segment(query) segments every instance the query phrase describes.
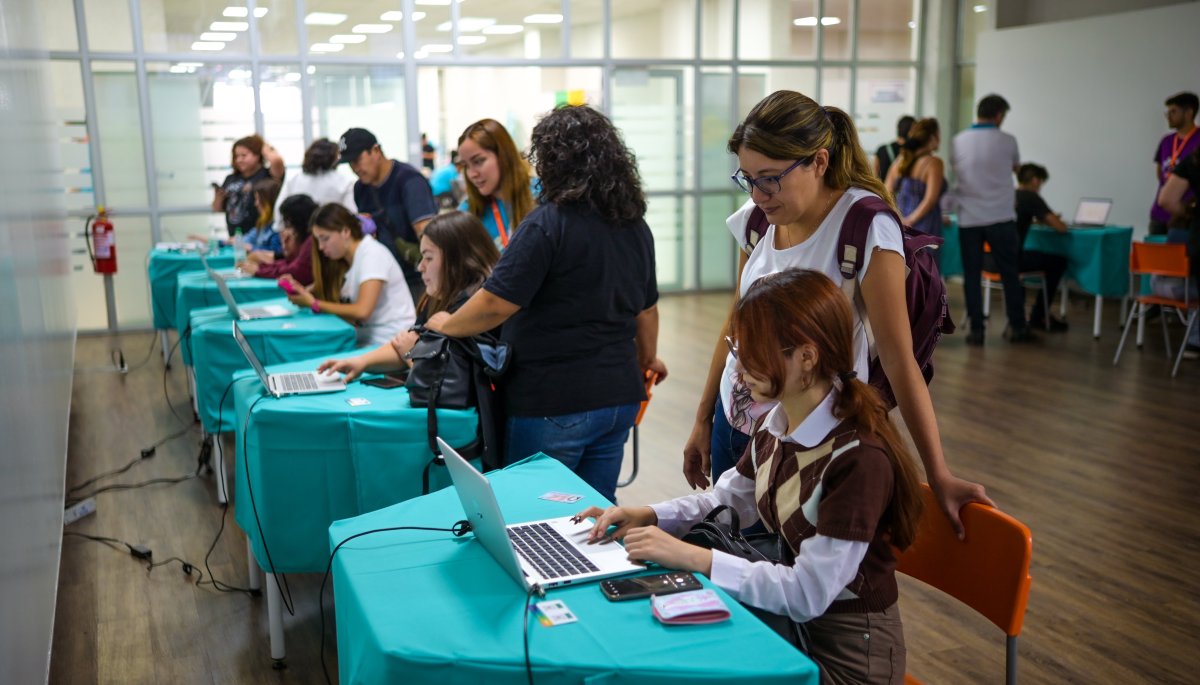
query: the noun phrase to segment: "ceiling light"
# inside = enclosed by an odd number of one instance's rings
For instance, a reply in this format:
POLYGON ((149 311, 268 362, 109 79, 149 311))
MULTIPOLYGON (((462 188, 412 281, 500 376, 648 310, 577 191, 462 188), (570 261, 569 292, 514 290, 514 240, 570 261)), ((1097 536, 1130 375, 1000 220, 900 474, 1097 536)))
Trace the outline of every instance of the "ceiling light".
POLYGON ((224 49, 227 43, 221 42, 198 41, 192 43, 191 50, 196 51, 218 51, 224 49))
POLYGON ((181 74, 189 73, 188 68, 180 65, 174 65, 168 68, 168 72, 172 73, 181 74))
MULTIPOLYGON (((446 6, 450 5, 450 0, 415 0, 415 5, 434 6, 446 6)), ((458 0, 459 4, 463 0, 458 0)))
POLYGON ((417 22, 425 18, 427 13, 419 11, 414 11, 412 15, 412 21, 417 22))
POLYGON ((217 32, 239 32, 248 30, 249 26, 248 22, 239 22, 215 21, 210 24, 210 31, 217 32))
POLYGON ((453 46, 449 44, 428 44, 421 47, 421 51, 428 53, 448 53, 453 51, 453 46))
POLYGON ((230 70, 227 74, 228 77, 234 79, 243 79, 252 77, 251 71, 247 69, 236 68, 230 70))
POLYGON ((314 65, 309 65, 306 70, 307 74, 312 75, 316 73, 316 66, 314 65))
POLYGON ((342 51, 345 47, 345 45, 336 43, 316 43, 310 46, 310 52, 337 52, 342 51))
POLYGON ((205 63, 199 62, 178 62, 175 66, 181 66, 191 68, 196 68, 203 67, 205 63))
POLYGON ((399 52, 396 54, 396 58, 399 59, 403 60, 405 57, 405 53, 403 52, 399 52))
POLYGON ((338 34, 330 37, 329 42, 333 43, 348 44, 358 44, 366 41, 367 36, 359 34, 338 34))
POLYGON ((987 11, 987 6, 982 4, 978 4, 973 6, 973 11, 976 13, 982 13, 987 11))
POLYGON ((424 59, 428 57, 428 53, 422 50, 418 50, 418 51, 414 53, 414 58, 419 60, 424 59))
POLYGON ((398 22, 403 20, 403 11, 388 11, 380 15, 380 21, 398 22))
POLYGON ((200 41, 218 41, 227 42, 235 40, 238 34, 231 32, 205 32, 200 35, 200 41))
POLYGON ((830 17, 826 16, 821 18, 821 25, 828 26, 837 25, 841 23, 841 19, 837 17, 830 17))
MULTIPOLYGON (((496 23, 496 19, 492 18, 468 17, 460 17, 458 24, 460 32, 477 32, 496 23)), ((451 30, 451 22, 447 21, 440 24, 435 28, 439 31, 448 32, 451 30)))
POLYGON ((560 14, 533 14, 525 17, 523 21, 528 24, 552 24, 561 23, 564 17, 560 14))
MULTIPOLYGON (((226 7, 223 11, 223 16, 228 17, 248 17, 248 9, 245 7, 234 7, 226 7)), ((264 16, 268 13, 269 9, 264 7, 256 7, 254 14, 255 18, 260 18, 264 16)))
POLYGON ((524 27, 520 25, 495 24, 482 29, 482 33, 486 35, 502 35, 515 34, 524 31, 524 27))
POLYGON ((305 24, 310 25, 320 25, 335 26, 345 22, 348 18, 346 14, 321 12, 312 12, 305 16, 305 24))
POLYGON ((390 24, 357 24, 351 29, 353 33, 370 34, 382 34, 392 31, 394 27, 390 24))
POLYGON ((480 45, 486 42, 487 38, 481 35, 467 35, 458 37, 458 45, 480 45))
POLYGON ((917 25, 918 24, 914 21, 909 21, 907 25, 908 25, 908 28, 912 29, 916 29, 917 25))
POLYGON ((804 27, 816 26, 818 22, 817 18, 814 16, 809 16, 807 17, 798 18, 793 21, 793 25, 804 27))
POLYGON ((301 74, 298 72, 289 72, 283 75, 283 81, 293 82, 301 81, 301 74))

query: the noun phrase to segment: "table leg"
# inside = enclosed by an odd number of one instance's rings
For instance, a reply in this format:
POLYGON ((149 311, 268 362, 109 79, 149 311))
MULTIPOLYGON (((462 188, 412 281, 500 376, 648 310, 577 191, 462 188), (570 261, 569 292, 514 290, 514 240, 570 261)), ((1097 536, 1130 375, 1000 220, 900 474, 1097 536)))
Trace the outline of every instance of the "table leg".
POLYGON ((228 503, 228 499, 223 442, 221 433, 212 433, 213 445, 213 457, 216 481, 216 491, 218 503, 223 505, 228 503))
POLYGON ((273 573, 266 573, 268 618, 269 622, 270 652, 271 658, 277 662, 282 661, 286 655, 283 627, 283 604, 280 589, 273 573))
POLYGON ((1101 332, 1101 322, 1103 299, 1100 295, 1095 296, 1093 328, 1093 335, 1095 339, 1099 339, 1101 332))
POLYGON ((1145 315, 1146 311, 1145 307, 1142 307, 1137 318, 1137 328, 1136 345, 1139 349, 1142 348, 1144 342, 1145 326, 1145 315))
POLYGON ((257 563, 252 544, 247 535, 247 551, 248 583, 248 587, 253 590, 259 590, 261 587, 261 570, 257 563))
POLYGON ((190 365, 186 367, 187 385, 190 398, 191 396, 193 411, 195 416, 198 420, 198 405, 194 369, 190 365))
POLYGON ((1067 316, 1068 304, 1068 288, 1065 283, 1060 285, 1060 318, 1064 318, 1067 316))
POLYGON ((169 336, 167 329, 159 329, 159 340, 165 369, 171 369, 169 353, 170 355, 169 336))

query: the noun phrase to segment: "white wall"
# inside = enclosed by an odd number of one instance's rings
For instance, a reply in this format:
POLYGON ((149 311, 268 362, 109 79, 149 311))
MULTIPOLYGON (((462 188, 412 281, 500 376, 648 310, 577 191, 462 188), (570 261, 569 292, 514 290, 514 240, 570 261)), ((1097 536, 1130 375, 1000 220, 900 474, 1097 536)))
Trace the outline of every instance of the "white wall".
POLYGON ((1181 90, 1200 92, 1200 48, 1194 33, 1200 22, 1200 2, 985 33, 980 36, 977 59, 977 97, 994 92, 1003 95, 1013 107, 1003 127, 1018 138, 1022 161, 1034 161, 1048 168, 1051 179, 1042 194, 1052 208, 1066 215, 1072 213, 1080 196, 1110 197, 1115 201, 1109 223, 1135 226, 1135 237, 1144 234, 1156 187, 1152 157, 1159 141, 1166 132, 1164 99, 1181 90))

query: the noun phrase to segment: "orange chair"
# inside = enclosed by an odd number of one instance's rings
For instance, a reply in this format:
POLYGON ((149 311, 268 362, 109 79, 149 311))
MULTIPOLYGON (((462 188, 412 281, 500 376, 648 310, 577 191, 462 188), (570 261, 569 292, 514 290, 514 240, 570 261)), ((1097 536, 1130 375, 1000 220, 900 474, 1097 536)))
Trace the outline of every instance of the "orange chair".
MULTIPOLYGON (((1139 293, 1141 276, 1145 275, 1180 278, 1184 280, 1184 299, 1178 299, 1151 294, 1138 294, 1133 296, 1135 303, 1129 313, 1113 362, 1114 367, 1118 362, 1134 318, 1138 319, 1137 346, 1141 347, 1144 338, 1145 316, 1148 308, 1154 305, 1175 309, 1186 325, 1183 340, 1176 355, 1171 375, 1177 375, 1191 330, 1197 323, 1197 312, 1200 302, 1190 298, 1191 283, 1189 258, 1184 244, 1133 242, 1130 258, 1131 293, 1139 293)), ((1172 353, 1165 313, 1160 317, 1168 359, 1172 353)))
MULTIPOLYGON (((1048 331, 1050 327, 1049 293, 1046 284, 1046 276, 1044 271, 1032 271, 1020 272, 1019 277, 1023 286, 1027 288, 1040 289, 1043 307, 1045 314, 1045 327, 1048 331)), ((990 314, 991 290, 1003 291, 1000 273, 985 270, 982 273, 981 283, 984 295, 983 308, 983 314, 986 319, 990 314)), ((991 252, 990 246, 985 240, 984 245, 984 251, 986 255, 991 252)))
MULTIPOLYGON (((915 543, 903 552, 897 551, 897 570, 940 590, 968 605, 1006 633, 1006 684, 1015 685, 1017 672, 1017 638, 1021 631, 1031 584, 1029 570, 1032 552, 1032 536, 1026 525, 997 509, 974 503, 966 505, 959 513, 966 532, 965 542, 958 540, 928 485, 922 484, 924 507, 915 543)), ((919 681, 906 675, 905 683, 919 685, 919 681)))

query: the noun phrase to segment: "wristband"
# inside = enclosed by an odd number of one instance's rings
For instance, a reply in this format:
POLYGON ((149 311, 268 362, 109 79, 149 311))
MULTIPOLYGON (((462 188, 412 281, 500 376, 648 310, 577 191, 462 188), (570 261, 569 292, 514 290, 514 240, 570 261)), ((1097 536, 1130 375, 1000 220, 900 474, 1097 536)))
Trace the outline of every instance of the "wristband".
POLYGON ((315 299, 314 299, 312 303, 310 308, 313 313, 321 313, 320 301, 315 299))

